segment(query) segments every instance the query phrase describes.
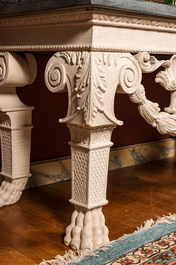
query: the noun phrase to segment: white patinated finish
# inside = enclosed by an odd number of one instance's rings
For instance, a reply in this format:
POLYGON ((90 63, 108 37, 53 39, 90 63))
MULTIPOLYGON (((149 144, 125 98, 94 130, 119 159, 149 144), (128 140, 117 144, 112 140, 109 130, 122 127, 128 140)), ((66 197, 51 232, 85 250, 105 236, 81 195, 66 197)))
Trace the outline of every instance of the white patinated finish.
POLYGON ((16 93, 16 86, 20 87, 31 83, 34 81, 36 74, 36 64, 33 56, 29 54, 21 55, 5 52, 7 53, 0 53, 0 123, 1 143, 2 165, 2 170, 1 174, 5 179, 2 183, 0 189, 0 206, 12 204, 16 202, 20 197, 30 175, 29 171, 30 165, 30 152, 31 130, 32 126, 31 123, 32 111, 33 107, 27 106, 21 102, 16 93))
POLYGON ((31 13, 25 15, 11 16, 3 16, 0 20, 0 35, 4 37, 0 39, 0 51, 17 51, 58 52, 52 56, 47 65, 45 75, 45 82, 50 91, 55 92, 68 91, 69 102, 67 116, 59 121, 67 123, 71 133, 72 173, 72 195, 71 202, 76 207, 72 215, 71 223, 66 230, 65 243, 75 249, 91 249, 108 242, 108 232, 102 212, 102 206, 106 204, 107 172, 110 146, 112 145, 110 138, 112 131, 116 125, 120 126, 124 123, 114 117, 114 97, 116 92, 128 94, 132 102, 137 103, 140 113, 148 123, 157 128, 160 133, 168 133, 175 136, 176 121, 175 108, 175 55, 168 61, 159 61, 148 53, 172 55, 176 53, 176 22, 174 16, 170 18, 164 15, 144 13, 120 9, 105 8, 91 5, 91 7, 81 7, 31 13), (142 73, 151 73, 161 66, 166 69, 158 74, 155 80, 171 92, 171 105, 161 113, 158 104, 148 100, 145 95, 145 88, 141 85, 142 73))
POLYGON ((74 204, 76 208, 73 214, 71 223, 66 230, 65 243, 75 249, 91 249, 108 243, 108 230, 105 225, 104 218, 101 207, 107 203, 106 197, 107 179, 108 164, 109 158, 109 151, 112 144, 110 140, 112 131, 116 125, 123 125, 122 121, 116 119, 114 115, 114 99, 116 91, 123 93, 131 94, 135 92, 141 81, 142 75, 140 67, 137 60, 130 54, 87 52, 60 52, 55 54, 49 61, 46 68, 45 77, 45 82, 51 92, 58 92, 68 89, 69 104, 66 118, 59 121, 67 123, 70 130, 71 138, 70 142, 72 159, 72 197, 70 202, 74 204))
MULTIPOLYGON (((160 83, 168 90, 175 91, 175 69, 174 71, 175 55, 168 61, 163 60, 159 61, 147 52, 141 52, 133 56, 129 53, 88 52, 84 51, 80 52, 58 52, 50 59, 47 65, 45 75, 45 81, 48 89, 54 93, 68 90, 69 102, 67 116, 59 121, 67 123, 70 130, 71 138, 70 142, 72 158, 72 197, 70 201, 76 206, 72 216, 71 224, 67 227, 64 242, 68 245, 77 250, 82 249, 92 249, 108 243, 108 230, 105 224, 102 212, 101 207, 107 203, 106 196, 108 163, 109 157, 109 149, 112 144, 110 140, 113 128, 117 125, 122 126, 123 122, 115 118, 113 109, 115 92, 120 93, 129 94, 131 101, 138 104, 139 112, 149 124, 157 128, 160 133, 168 133, 175 136, 176 120, 176 115, 165 112, 160 112, 159 104, 149 101, 145 96, 145 90, 141 83, 142 79, 142 73, 150 73, 162 66, 166 69, 158 73, 155 81, 160 83)), ((171 106, 174 110, 175 102, 175 98, 171 95, 171 106)))

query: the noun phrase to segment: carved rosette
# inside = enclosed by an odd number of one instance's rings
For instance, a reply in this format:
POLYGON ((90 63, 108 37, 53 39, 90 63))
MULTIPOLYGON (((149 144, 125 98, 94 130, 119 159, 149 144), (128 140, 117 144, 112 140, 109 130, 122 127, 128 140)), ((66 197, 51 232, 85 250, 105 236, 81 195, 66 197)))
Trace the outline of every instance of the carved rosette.
POLYGON ((26 106, 21 102, 16 93, 16 86, 24 86, 34 81, 36 74, 36 63, 34 58, 31 54, 23 55, 25 54, 5 53, 0 53, 0 127, 1 143, 2 165, 2 170, 0 174, 4 177, 4 181, 1 183, 0 192, 0 207, 17 202, 20 197, 28 179, 32 175, 29 173, 30 165, 30 152, 31 130, 32 126, 31 123, 32 111, 33 107, 26 106))

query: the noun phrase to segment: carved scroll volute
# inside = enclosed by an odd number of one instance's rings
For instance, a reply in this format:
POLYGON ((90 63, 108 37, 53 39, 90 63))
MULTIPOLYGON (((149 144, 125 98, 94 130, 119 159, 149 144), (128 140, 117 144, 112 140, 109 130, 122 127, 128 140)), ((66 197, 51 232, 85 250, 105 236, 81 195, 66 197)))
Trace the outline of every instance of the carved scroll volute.
POLYGON ((61 122, 70 123, 78 116, 76 123, 81 123, 83 122, 80 117, 80 113, 83 108, 80 103, 82 96, 83 92, 88 87, 89 74, 88 70, 89 66, 89 52, 59 52, 54 54, 48 62, 46 67, 45 74, 45 81, 46 85, 51 92, 56 93, 67 91, 68 93, 68 107, 67 116, 59 121, 61 122), (79 73, 83 70, 83 76, 79 73), (78 83, 80 79, 80 84, 78 83))
POLYGON ((142 73, 136 58, 130 54, 111 53, 93 52, 87 52, 60 52, 55 54, 49 61, 46 67, 45 76, 45 81, 47 86, 50 91, 55 93, 66 90, 67 88, 69 100, 69 104, 66 118, 60 120, 61 122, 84 125, 91 127, 93 126, 116 125, 122 125, 123 122, 115 118, 113 109, 114 103, 114 99, 116 90, 121 93, 133 94, 139 86, 141 82, 142 73))
POLYGON ((9 86, 7 87, 13 86, 17 87, 24 86, 31 83, 35 80, 37 72, 37 66, 36 62, 34 58, 31 54, 23 54, 11 53, 5 52, 7 53, 0 53, 0 86, 9 86))
POLYGON ((7 77, 7 70, 8 58, 7 53, 5 54, 0 54, 0 84, 2 84, 7 77))
POLYGON ((4 111, 17 108, 22 108, 25 106, 24 105, 18 97, 16 93, 16 87, 26 86, 24 85, 30 84, 35 80, 37 72, 37 65, 35 60, 32 54, 23 54, 11 53, 5 52, 7 53, 0 53, 0 95, 1 93, 0 101, 0 105, 1 111, 4 111))
POLYGON ((53 93, 57 93, 62 91, 65 89, 66 89, 66 78, 65 64, 64 60, 60 57, 60 53, 57 53, 48 61, 45 72, 45 82, 47 86, 48 89, 53 93))
POLYGON ((68 108, 67 115, 64 119, 60 119, 60 122, 70 123, 89 126, 94 126, 106 124, 117 124, 121 125, 121 121, 116 120, 115 117, 113 117, 106 111, 104 98, 106 91, 107 87, 106 72, 103 67, 102 54, 101 52, 101 59, 97 53, 85 52, 59 52, 54 55, 49 61, 46 67, 45 76, 45 82, 47 86, 50 91, 55 93, 63 91, 67 88, 69 100, 69 104, 68 108))
POLYGON ((137 59, 136 61, 135 57, 130 54, 122 54, 119 59, 117 63, 118 75, 118 83, 117 92, 120 93, 127 94, 131 94, 135 92, 138 88, 141 82, 142 77, 142 73, 139 65, 137 59))

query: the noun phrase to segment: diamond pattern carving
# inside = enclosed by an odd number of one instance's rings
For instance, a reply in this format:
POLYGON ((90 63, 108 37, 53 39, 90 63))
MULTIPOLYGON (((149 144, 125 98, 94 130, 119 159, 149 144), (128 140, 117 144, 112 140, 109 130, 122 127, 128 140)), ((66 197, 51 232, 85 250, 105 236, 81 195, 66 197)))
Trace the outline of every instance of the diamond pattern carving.
POLYGON ((90 193, 89 194, 89 202, 91 205, 95 204, 100 203, 106 199, 106 194, 107 170, 107 166, 109 154, 109 148, 104 148, 106 149, 101 149, 93 151, 92 151, 90 156, 91 174, 89 188, 90 193))
POLYGON ((23 142, 29 142, 30 132, 31 131, 27 129, 25 130, 21 130, 13 131, 13 151, 14 163, 13 174, 16 175, 23 175, 28 174, 29 170, 29 153, 30 149, 25 147, 27 146, 23 144, 25 143, 23 142))
POLYGON ((72 155, 73 153, 72 160, 72 169, 73 167, 72 173, 73 183, 72 198, 76 201, 85 204, 87 203, 87 190, 88 184, 87 180, 88 172, 88 154, 86 151, 76 148, 72 148, 72 155))
POLYGON ((3 129, 1 131, 1 144, 2 160, 2 171, 8 175, 11 175, 12 173, 12 150, 11 135, 11 131, 3 129))

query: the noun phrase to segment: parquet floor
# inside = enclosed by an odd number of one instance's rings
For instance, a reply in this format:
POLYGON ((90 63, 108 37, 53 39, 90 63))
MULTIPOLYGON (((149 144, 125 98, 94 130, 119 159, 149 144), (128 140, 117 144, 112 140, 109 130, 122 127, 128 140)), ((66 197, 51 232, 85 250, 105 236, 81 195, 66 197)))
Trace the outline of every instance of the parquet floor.
MULTIPOLYGON (((59 183, 24 191, 23 195, 19 202, 14 205, 1 208, 0 211, 0 265, 32 265, 37 264, 44 259, 51 259, 58 254, 64 254, 68 249, 62 242, 65 227, 70 223, 70 215, 73 210, 73 206, 68 202, 70 197, 70 181, 59 183)), ((152 218, 176 212, 176 158, 172 158, 112 171, 109 173, 107 198, 110 203, 104 207, 103 211, 106 218, 106 223, 110 231, 110 240, 116 239, 126 233, 131 233, 146 220, 152 218)))

